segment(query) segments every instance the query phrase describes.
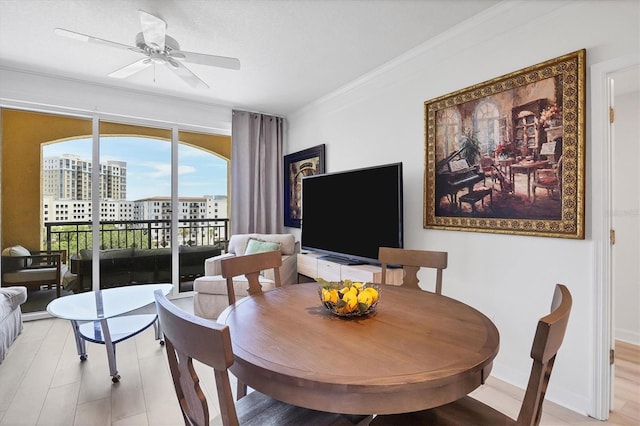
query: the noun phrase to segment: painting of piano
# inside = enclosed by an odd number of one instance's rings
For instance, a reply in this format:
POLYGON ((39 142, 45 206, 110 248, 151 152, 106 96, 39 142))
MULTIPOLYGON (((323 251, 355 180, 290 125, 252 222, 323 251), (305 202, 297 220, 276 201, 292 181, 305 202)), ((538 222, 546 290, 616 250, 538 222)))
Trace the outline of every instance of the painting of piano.
POLYGON ((585 101, 585 69, 586 53, 584 49, 424 102, 425 126, 424 224, 424 228, 584 239, 585 101))

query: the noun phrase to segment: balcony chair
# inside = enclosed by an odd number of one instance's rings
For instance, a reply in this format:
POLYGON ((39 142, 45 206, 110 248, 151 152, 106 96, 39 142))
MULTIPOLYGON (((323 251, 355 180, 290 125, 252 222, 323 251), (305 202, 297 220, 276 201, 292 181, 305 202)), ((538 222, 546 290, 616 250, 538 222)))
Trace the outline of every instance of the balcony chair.
POLYGON ((536 198, 536 189, 541 188, 546 189, 549 196, 551 198, 554 192, 561 194, 562 178, 562 157, 561 155, 555 168, 536 169, 534 172, 534 177, 532 183, 533 201, 535 204, 536 198))
POLYGON ((447 268, 448 256, 446 252, 400 249, 398 248, 380 247, 378 259, 382 267, 382 278, 381 283, 386 285, 386 270, 389 265, 402 265, 403 269, 403 281, 401 285, 421 290, 417 273, 421 267, 432 268, 436 268, 436 274, 435 293, 442 294, 442 278, 443 270, 447 268))
POLYGON ((175 390, 186 425, 202 426, 211 424, 234 425, 242 424, 257 425, 352 425, 348 418, 339 414, 316 411, 287 404, 271 398, 255 390, 234 403, 230 383, 228 369, 234 362, 234 357, 229 327, 213 321, 194 316, 180 309, 170 302, 160 291, 155 291, 155 299, 160 323, 164 334, 167 356, 175 390), (210 421, 210 414, 206 398, 200 385, 198 376, 193 365, 193 359, 212 368, 214 372, 220 415, 210 421))
POLYGON ((427 410, 405 414, 376 416, 370 424, 375 426, 396 425, 430 424, 443 426, 454 425, 539 425, 542 414, 542 408, 547 387, 556 356, 564 337, 572 305, 572 298, 568 289, 563 285, 557 283, 551 306, 551 313, 541 318, 538 323, 531 351, 533 363, 528 384, 518 417, 516 420, 473 398, 468 396, 446 405, 427 410))
POLYGON ((30 251, 22 246, 18 245, 5 248, 2 252, 2 287, 15 286, 23 286, 30 290, 39 290, 44 286, 50 289, 55 287, 56 291, 56 297, 60 297, 62 283, 62 279, 65 275, 67 271, 66 258, 66 251, 62 250, 58 251, 30 251))

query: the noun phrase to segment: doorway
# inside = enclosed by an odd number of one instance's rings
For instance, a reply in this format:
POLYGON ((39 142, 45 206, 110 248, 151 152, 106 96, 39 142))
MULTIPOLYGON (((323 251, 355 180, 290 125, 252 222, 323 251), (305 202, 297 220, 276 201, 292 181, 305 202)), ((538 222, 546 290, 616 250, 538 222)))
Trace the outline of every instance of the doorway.
POLYGON ((640 345, 640 315, 637 304, 640 299, 640 175, 640 124, 637 119, 640 114, 640 65, 637 64, 614 72, 609 75, 613 83, 613 93, 614 116, 611 143, 611 225, 615 232, 615 243, 611 248, 611 283, 612 297, 611 304, 612 338, 616 361, 611 376, 611 389, 610 410, 617 416, 624 415, 628 408, 628 388, 634 384, 620 377, 617 364, 626 365, 627 361, 620 361, 619 355, 640 345))
POLYGON ((611 351, 614 341, 614 302, 612 272, 613 267, 611 237, 613 217, 612 186, 613 174, 612 167, 614 127, 610 125, 610 105, 615 105, 614 93, 610 84, 614 73, 640 65, 640 55, 635 53, 591 65, 590 94, 590 104, 591 118, 590 122, 591 138, 590 174, 588 178, 591 188, 590 192, 592 219, 590 230, 593 242, 593 272, 595 285, 593 289, 594 314, 593 329, 594 334, 593 361, 594 370, 593 379, 593 399, 588 415, 599 420, 608 420, 610 413, 612 399, 614 367, 611 363, 611 351))

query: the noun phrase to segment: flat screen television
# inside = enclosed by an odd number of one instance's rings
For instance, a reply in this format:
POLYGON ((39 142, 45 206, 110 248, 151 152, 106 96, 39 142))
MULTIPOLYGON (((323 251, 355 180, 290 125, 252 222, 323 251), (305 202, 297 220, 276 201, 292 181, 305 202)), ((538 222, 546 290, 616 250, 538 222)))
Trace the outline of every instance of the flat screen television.
POLYGON ((325 254, 330 260, 344 264, 360 264, 365 263, 378 264, 378 250, 380 246, 399 248, 403 248, 403 194, 402 163, 389 164, 332 173, 308 176, 302 179, 302 202, 301 243, 302 249, 325 254))

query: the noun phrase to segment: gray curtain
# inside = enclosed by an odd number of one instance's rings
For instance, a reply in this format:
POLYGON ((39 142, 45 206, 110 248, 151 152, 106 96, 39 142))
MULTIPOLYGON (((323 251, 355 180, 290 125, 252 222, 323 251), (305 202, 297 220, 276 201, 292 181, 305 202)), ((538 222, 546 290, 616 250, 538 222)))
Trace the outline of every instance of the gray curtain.
POLYGON ((232 121, 231 180, 231 234, 248 233, 282 233, 284 228, 283 205, 283 118, 261 114, 234 110, 232 121))

